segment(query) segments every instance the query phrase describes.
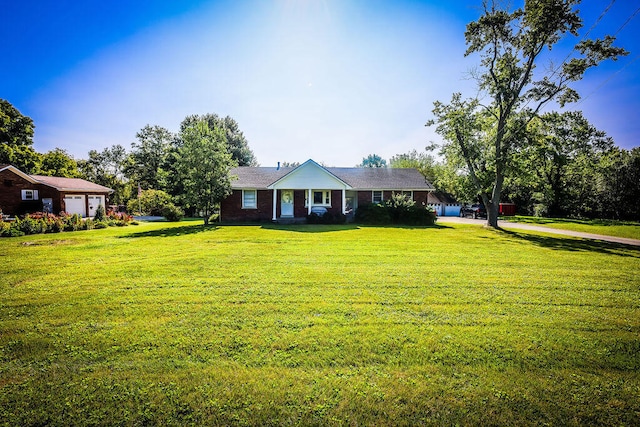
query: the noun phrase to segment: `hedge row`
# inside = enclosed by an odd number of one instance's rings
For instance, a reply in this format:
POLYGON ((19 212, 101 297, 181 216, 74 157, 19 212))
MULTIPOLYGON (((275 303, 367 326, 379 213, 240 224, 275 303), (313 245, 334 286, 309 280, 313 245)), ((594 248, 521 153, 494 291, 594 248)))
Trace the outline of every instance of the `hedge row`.
POLYGON ((68 231, 88 230, 93 229, 105 228, 109 226, 125 226, 131 223, 136 224, 129 215, 115 212, 102 217, 97 215, 98 220, 88 218, 83 220, 81 216, 77 214, 71 215, 64 213, 58 216, 46 213, 36 213, 27 215, 14 221, 0 221, 0 237, 14 237, 26 235, 49 233, 56 233, 68 231))

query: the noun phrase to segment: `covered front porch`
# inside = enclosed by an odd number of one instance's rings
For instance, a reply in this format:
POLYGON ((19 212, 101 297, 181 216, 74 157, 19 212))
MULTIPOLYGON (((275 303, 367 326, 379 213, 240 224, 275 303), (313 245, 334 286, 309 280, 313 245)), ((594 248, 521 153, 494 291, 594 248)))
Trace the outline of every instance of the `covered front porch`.
POLYGON ((273 190, 272 221, 287 220, 298 218, 305 218, 313 213, 330 212, 334 214, 347 214, 347 192, 352 189, 349 185, 313 161, 309 160, 269 186, 268 189, 273 190))

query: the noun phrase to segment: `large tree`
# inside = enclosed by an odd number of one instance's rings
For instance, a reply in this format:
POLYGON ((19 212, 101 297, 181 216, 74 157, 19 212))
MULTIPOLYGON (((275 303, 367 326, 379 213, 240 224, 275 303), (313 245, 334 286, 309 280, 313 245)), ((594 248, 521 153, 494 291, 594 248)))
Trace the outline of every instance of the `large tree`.
POLYGON ((31 118, 23 115, 9 102, 0 98, 0 164, 11 164, 23 171, 27 173, 35 173, 38 169, 40 165, 41 157, 33 148, 34 123, 31 118))
POLYGON ((80 176, 80 174, 76 160, 63 149, 59 148, 56 148, 42 155, 42 160, 38 173, 44 175, 75 178, 80 176))
POLYGON ((434 102, 434 118, 426 124, 437 125, 436 131, 442 135, 448 150, 463 159, 469 176, 486 206, 488 214, 487 226, 497 227, 498 211, 505 178, 512 173, 518 145, 523 141, 527 126, 546 105, 556 101, 561 107, 580 98, 571 83, 582 79, 586 71, 604 61, 627 53, 624 49, 613 46, 614 38, 610 36, 595 40, 584 38, 576 44, 565 60, 549 61, 542 67, 536 67, 551 56, 550 52, 562 39, 577 35, 582 23, 576 8, 580 0, 525 0, 524 6, 510 11, 498 1, 486 0, 481 18, 467 25, 465 37, 468 48, 465 55, 479 55, 480 65, 474 76, 477 83, 478 97, 464 100, 459 93, 454 94, 450 103, 434 102))
POLYGON ((107 147, 100 152, 96 150, 90 150, 88 154, 88 160, 78 160, 78 167, 82 177, 88 180, 110 188, 114 190, 111 200, 116 204, 125 204, 131 195, 131 185, 125 178, 124 171, 128 157, 128 154, 123 146, 117 144, 111 147, 107 147))
POLYGON ((132 143, 132 150, 129 156, 129 161, 125 169, 126 174, 129 179, 140 186, 144 189, 166 190, 168 186, 167 181, 171 166, 169 160, 170 152, 176 136, 168 130, 160 126, 153 126, 147 125, 136 134, 137 142, 132 143))
POLYGON ((205 225, 208 225, 210 216, 222 200, 231 193, 231 182, 230 169, 237 166, 237 162, 233 158, 227 147, 224 127, 210 128, 207 120, 201 119, 183 127, 180 133, 181 146, 178 153, 176 168, 180 175, 183 188, 182 201, 187 208, 195 209, 198 214, 203 214, 205 225))
POLYGON ((222 118, 215 114, 207 113, 209 114, 187 116, 182 122, 180 128, 181 132, 198 122, 205 121, 210 129, 220 129, 223 133, 225 137, 227 150, 239 166, 259 166, 253 152, 249 147, 248 142, 236 121, 229 116, 222 118))
POLYGON ((518 158, 516 176, 506 180, 506 191, 512 193, 511 197, 518 200, 520 205, 529 201, 535 204, 530 207, 536 215, 582 215, 587 204, 592 203, 591 197, 595 188, 594 174, 598 172, 600 157, 614 147, 612 139, 589 123, 581 112, 549 112, 535 119, 529 125, 518 158), (510 188, 515 183, 516 188, 525 189, 525 194, 518 194, 510 188))
POLYGON ((356 167, 382 168, 387 167, 387 161, 380 156, 376 154, 371 154, 364 158, 363 158, 362 162, 356 167))

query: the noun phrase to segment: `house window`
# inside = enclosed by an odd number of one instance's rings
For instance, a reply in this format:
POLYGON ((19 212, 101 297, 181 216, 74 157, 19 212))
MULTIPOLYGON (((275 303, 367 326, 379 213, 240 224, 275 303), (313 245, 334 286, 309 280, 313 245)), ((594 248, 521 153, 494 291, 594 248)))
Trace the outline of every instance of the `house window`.
POLYGON ((327 190, 320 191, 314 190, 313 193, 313 205, 331 206, 331 191, 325 191, 327 190))
POLYGON ((242 201, 242 205, 243 209, 256 209, 257 207, 257 190, 243 190, 242 201))
POLYGON ((393 194, 402 194, 405 198, 407 200, 413 200, 413 196, 412 191, 399 191, 401 192, 396 192, 393 194))
POLYGON ((22 198, 25 201, 38 200, 38 190, 21 190, 22 198))
POLYGON ((373 191, 372 194, 372 203, 377 204, 382 203, 383 199, 383 191, 373 191))

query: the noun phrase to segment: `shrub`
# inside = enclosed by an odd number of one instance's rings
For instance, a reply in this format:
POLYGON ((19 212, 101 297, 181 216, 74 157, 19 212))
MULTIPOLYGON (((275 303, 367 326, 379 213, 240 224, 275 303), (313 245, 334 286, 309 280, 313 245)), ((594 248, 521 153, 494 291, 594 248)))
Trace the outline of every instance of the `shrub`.
POLYGON ((365 204, 358 207, 355 214, 355 221, 359 223, 377 225, 385 225, 391 223, 391 218, 389 214, 388 210, 384 205, 376 204, 365 204))
POLYGON ((167 193, 161 190, 151 190, 142 191, 139 198, 129 200, 127 204, 127 212, 131 213, 135 212, 139 212, 140 214, 158 216, 163 216, 163 209, 170 204, 172 204, 171 196, 167 193))
POLYGON ((94 229, 95 225, 95 221, 89 218, 85 219, 82 224, 82 229, 85 230, 89 230, 94 229))
POLYGON ((37 234, 44 233, 47 228, 45 221, 41 218, 36 218, 31 216, 27 214, 24 218, 15 220, 15 227, 26 235, 37 234))
POLYGON ((108 227, 108 223, 105 221, 99 221, 94 224, 94 229, 103 229, 108 227))
POLYGON ((399 194, 382 204, 366 204, 359 207, 356 212, 355 217, 356 222, 374 225, 385 225, 389 224, 426 226, 435 224, 436 218, 435 212, 423 206, 416 205, 414 201, 406 199, 405 196, 399 194))
POLYGON ((94 221, 99 222, 104 221, 106 218, 106 214, 104 206, 100 205, 96 208, 94 219, 93 217, 93 219, 94 221))
POLYGON ((82 229, 82 219, 80 215, 76 214, 70 215, 65 213, 61 216, 64 226, 64 231, 76 231, 82 229))
POLYGON ((317 213, 312 213, 307 216, 307 224, 342 224, 346 222, 346 216, 340 213, 334 214, 330 212, 326 212, 325 214, 321 215, 315 214, 317 213))
POLYGON ((162 209, 162 215, 169 221, 173 222, 177 222, 181 220, 184 216, 184 212, 180 208, 176 206, 172 203, 170 203, 162 209))

